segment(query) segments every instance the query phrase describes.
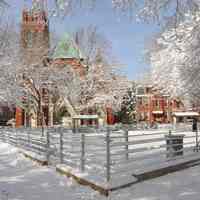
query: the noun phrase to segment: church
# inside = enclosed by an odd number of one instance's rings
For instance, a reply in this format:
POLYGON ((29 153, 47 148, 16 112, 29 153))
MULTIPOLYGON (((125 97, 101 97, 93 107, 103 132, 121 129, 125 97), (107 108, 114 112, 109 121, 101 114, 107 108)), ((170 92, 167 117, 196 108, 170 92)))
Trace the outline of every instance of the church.
MULTIPOLYGON (((42 59, 44 64, 49 63, 53 64, 55 66, 70 66, 76 71, 79 76, 85 76, 86 68, 82 62, 83 58, 81 58, 79 49, 74 44, 71 38, 68 34, 65 34, 61 41, 57 45, 53 53, 49 56, 48 51, 50 47, 49 24, 47 9, 44 1, 33 1, 31 8, 27 8, 23 10, 22 14, 21 31, 21 52, 23 56, 22 62, 28 65, 34 61, 42 59), (48 53, 44 56, 44 52, 48 53)), ((44 118, 42 124, 40 117, 37 113, 28 114, 25 110, 19 107, 15 108, 15 127, 21 127, 23 126, 28 127, 37 127, 43 125, 48 126, 52 126, 56 123, 54 113, 53 106, 49 97, 48 92, 45 88, 41 88, 43 101, 42 108, 44 118)), ((73 107, 69 102, 63 102, 67 115, 68 122, 74 115, 81 114, 94 115, 96 114, 96 110, 92 108, 89 110, 77 113, 73 107)), ((114 123, 114 118, 112 114, 112 109, 106 109, 106 112, 103 117, 103 121, 110 124, 114 123)), ((81 124, 91 124, 98 123, 91 120, 86 122, 82 119, 81 124)))

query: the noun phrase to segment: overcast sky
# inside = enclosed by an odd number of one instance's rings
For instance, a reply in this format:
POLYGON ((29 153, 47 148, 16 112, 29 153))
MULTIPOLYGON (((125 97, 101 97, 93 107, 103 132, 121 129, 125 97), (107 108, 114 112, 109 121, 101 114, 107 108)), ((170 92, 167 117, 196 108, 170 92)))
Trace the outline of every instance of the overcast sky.
MULTIPOLYGON (((72 32, 78 28, 90 25, 96 25, 101 33, 109 40, 111 41, 113 48, 113 55, 124 65, 123 70, 126 75, 131 79, 135 79, 141 73, 149 67, 144 60, 144 52, 145 44, 151 37, 155 33, 159 30, 158 25, 137 23, 136 21, 131 20, 127 17, 120 16, 115 13, 112 8, 111 4, 111 0, 97 0, 96 7, 91 11, 86 10, 84 9, 80 10, 76 10, 72 16, 68 16, 63 19, 52 17, 50 21, 50 29, 57 32, 58 35, 61 36, 66 32, 72 32)), ((19 25, 21 18, 21 12, 23 8, 24 4, 24 0, 8 0, 8 2, 12 2, 10 9, 10 11, 14 16, 19 25)), ((51 1, 53 0, 48 0, 49 7, 51 7, 51 1)), ((25 0, 30 2, 32 0, 25 0)))

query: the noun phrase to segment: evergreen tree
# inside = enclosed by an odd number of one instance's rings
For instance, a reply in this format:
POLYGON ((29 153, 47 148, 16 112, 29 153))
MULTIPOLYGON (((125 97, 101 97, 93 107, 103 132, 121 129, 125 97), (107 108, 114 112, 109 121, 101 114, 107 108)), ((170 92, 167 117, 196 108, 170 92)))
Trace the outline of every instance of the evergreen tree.
POLYGON ((124 96, 122 104, 121 109, 117 114, 117 117, 119 121, 125 124, 130 124, 134 122, 135 118, 136 102, 136 86, 134 82, 130 88, 129 87, 125 96, 124 96))

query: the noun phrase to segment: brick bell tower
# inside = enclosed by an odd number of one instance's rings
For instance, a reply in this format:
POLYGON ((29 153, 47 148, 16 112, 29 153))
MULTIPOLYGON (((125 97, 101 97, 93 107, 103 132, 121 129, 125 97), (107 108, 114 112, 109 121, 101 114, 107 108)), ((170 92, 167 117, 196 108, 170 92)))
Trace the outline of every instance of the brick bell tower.
MULTIPOLYGON (((21 33, 21 52, 22 60, 23 64, 27 66, 28 67, 31 65, 35 65, 43 63, 44 59, 48 54, 49 46, 49 25, 47 11, 47 4, 45 0, 32 0, 32 3, 31 8, 24 8, 22 12, 21 33)), ((25 121, 27 122, 26 116, 24 110, 20 108, 16 108, 16 127, 24 126, 25 125, 25 121)))
POLYGON ((32 0, 32 7, 29 9, 25 8, 22 13, 21 34, 21 48, 23 61, 28 65, 41 63, 44 57, 44 56, 48 55, 49 45, 49 25, 46 6, 46 1, 44 0, 32 0))

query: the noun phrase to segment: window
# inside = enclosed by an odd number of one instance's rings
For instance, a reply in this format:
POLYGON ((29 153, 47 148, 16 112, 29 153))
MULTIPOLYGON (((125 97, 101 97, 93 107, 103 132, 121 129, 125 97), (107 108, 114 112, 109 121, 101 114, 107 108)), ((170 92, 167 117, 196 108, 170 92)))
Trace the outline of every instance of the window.
POLYGON ((149 87, 146 88, 146 92, 147 94, 151 93, 151 88, 149 87))
POLYGON ((159 109, 159 100, 155 99, 154 101, 153 99, 153 107, 155 107, 155 109, 159 109))
POLYGON ((182 107, 181 106, 181 102, 176 102, 177 109, 178 108, 182 107))
POLYGON ((137 90, 137 94, 140 95, 144 94, 144 88, 142 87, 138 87, 137 90))
POLYGON ((148 98, 146 97, 143 98, 143 103, 144 105, 148 105, 148 98))
POLYGON ((138 101, 139 105, 142 105, 142 97, 138 97, 138 101))
POLYGON ((155 100, 155 106, 158 107, 159 103, 158 105, 158 100, 155 100))

